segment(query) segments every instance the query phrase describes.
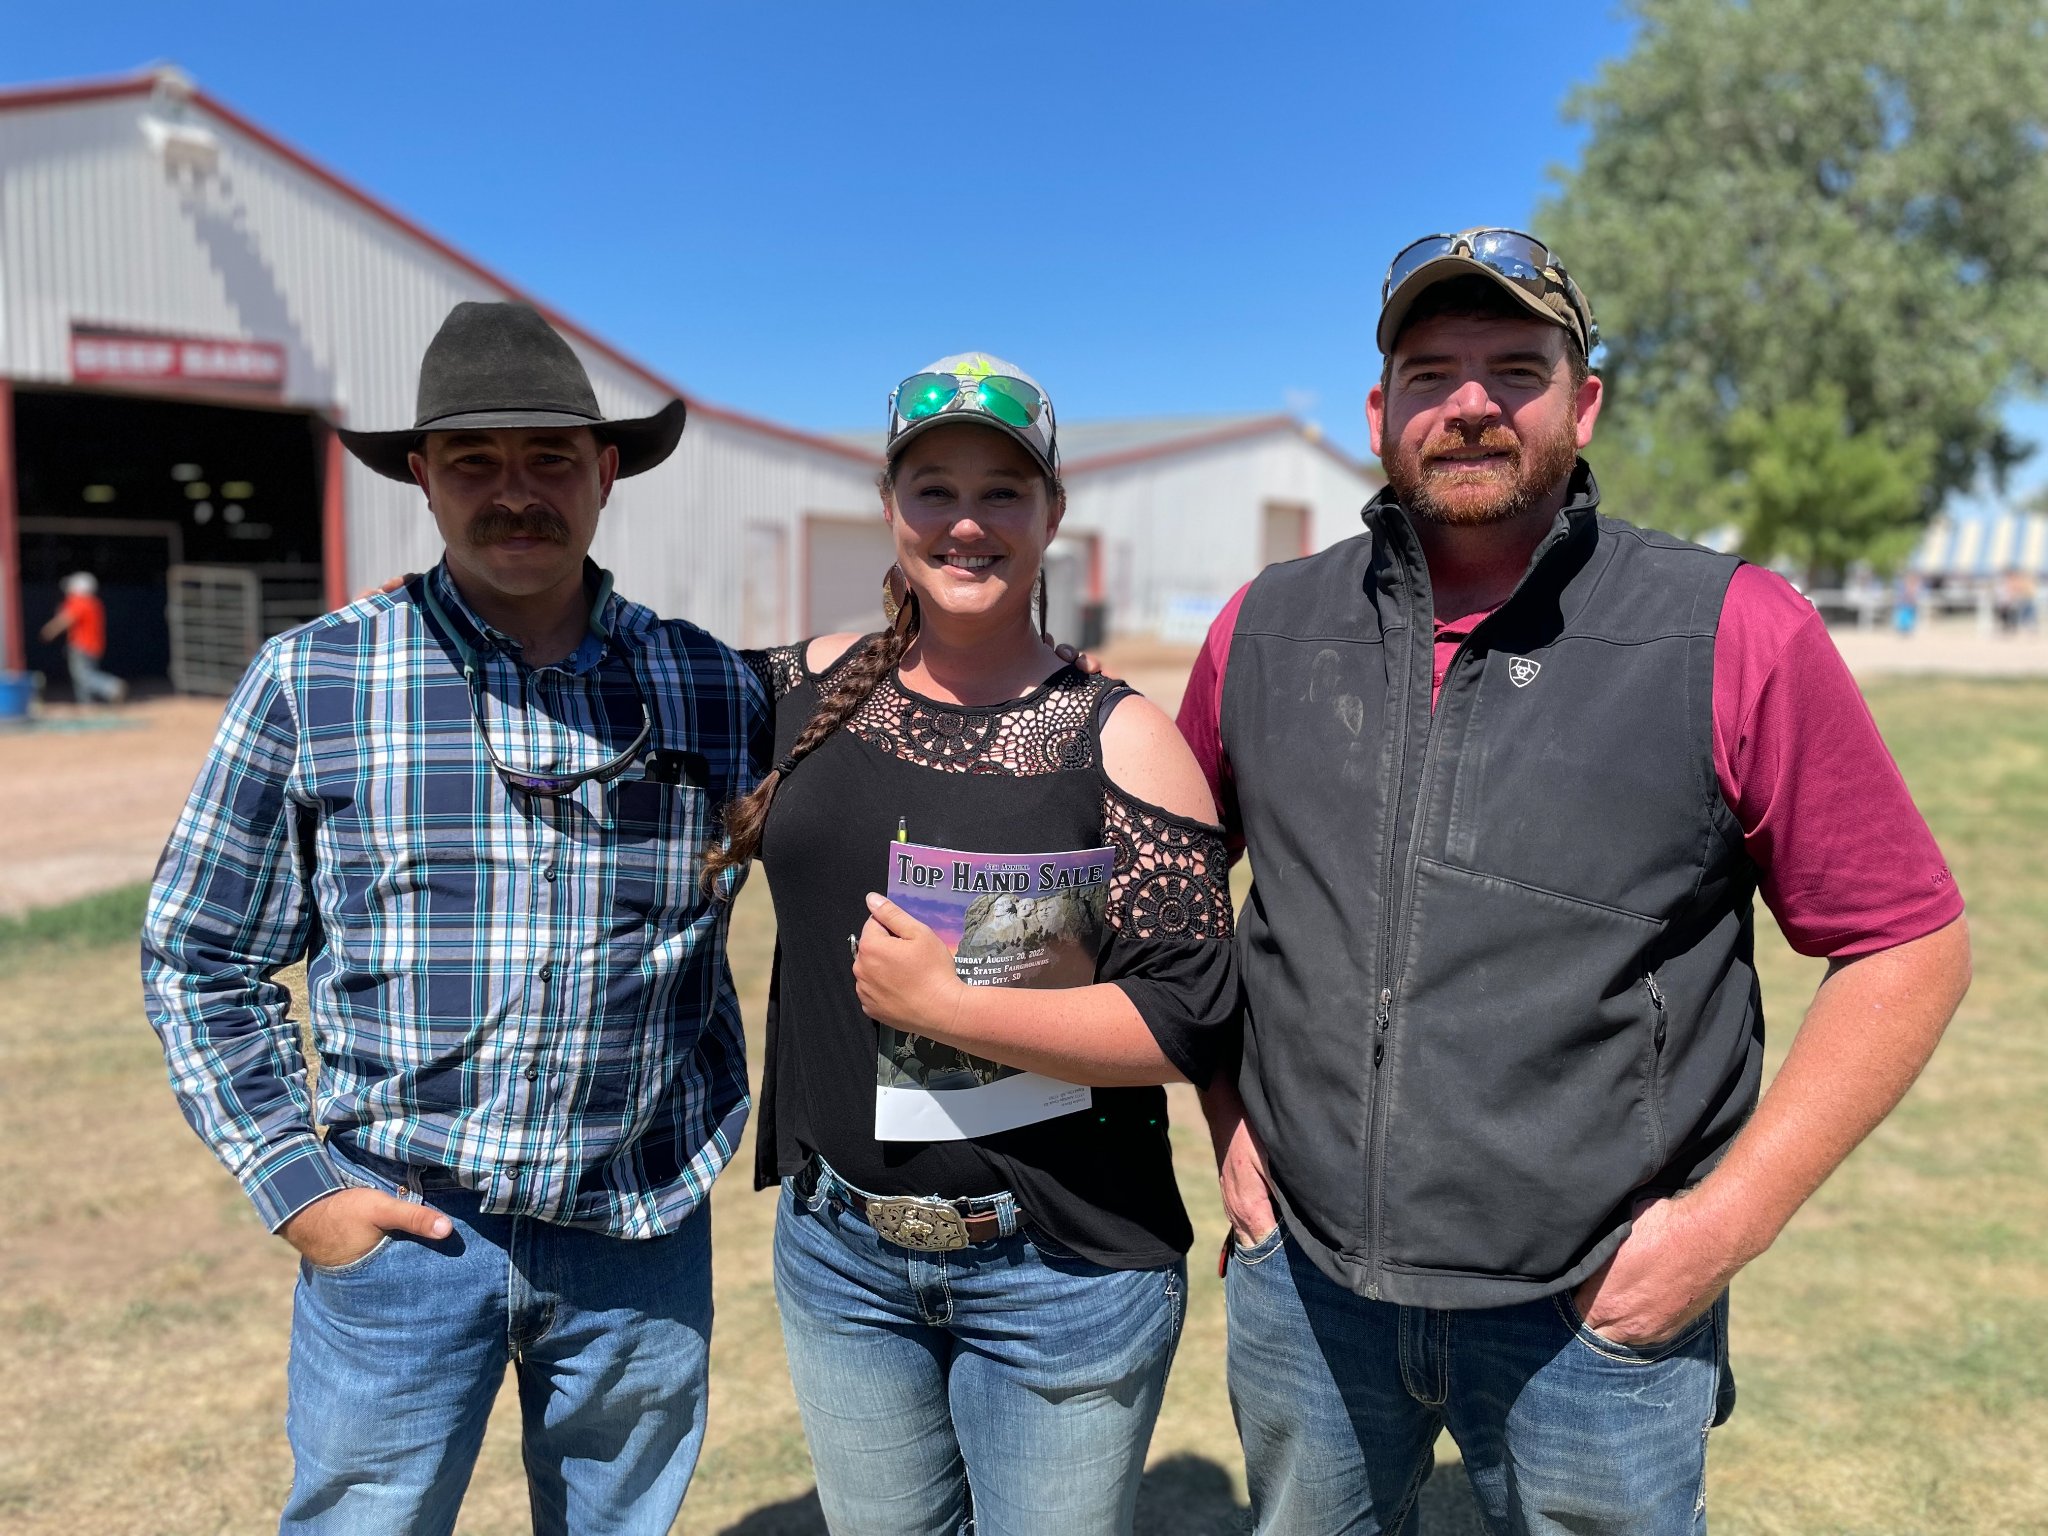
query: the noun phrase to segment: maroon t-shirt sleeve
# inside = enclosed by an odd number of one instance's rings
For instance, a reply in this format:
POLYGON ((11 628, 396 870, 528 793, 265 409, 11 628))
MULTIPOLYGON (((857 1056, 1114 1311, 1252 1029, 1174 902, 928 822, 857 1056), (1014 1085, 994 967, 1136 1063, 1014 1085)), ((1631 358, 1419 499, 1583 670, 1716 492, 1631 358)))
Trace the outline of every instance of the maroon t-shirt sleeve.
POLYGON ((1227 602, 1210 627, 1185 688, 1176 723, 1207 780, 1227 834, 1227 842, 1233 862, 1243 853, 1244 845, 1232 771, 1221 741, 1220 720, 1225 672, 1238 615, 1249 587, 1247 583, 1227 602))
POLYGON ((1819 613, 1783 579, 1763 568, 1744 564, 1731 581, 1716 631, 1713 716, 1715 766, 1724 798, 1742 826, 1747 848, 1762 872, 1761 894, 1795 951, 1811 956, 1846 958, 1880 951, 1933 932, 1962 914, 1962 896, 1819 613))

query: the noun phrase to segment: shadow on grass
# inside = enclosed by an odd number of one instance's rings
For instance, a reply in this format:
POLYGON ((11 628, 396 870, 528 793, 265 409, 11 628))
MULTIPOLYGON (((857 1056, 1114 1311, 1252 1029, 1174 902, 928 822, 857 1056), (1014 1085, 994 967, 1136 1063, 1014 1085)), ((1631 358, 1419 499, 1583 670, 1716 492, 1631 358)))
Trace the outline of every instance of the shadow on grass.
MULTIPOLYGON (((1242 1536, 1251 1529, 1250 1511, 1237 1500, 1230 1473, 1217 1463, 1201 1457, 1179 1455, 1148 1469, 1141 1485, 1136 1526, 1137 1536, 1242 1536)), ((1420 1536, 1485 1536, 1485 1527, 1461 1467, 1454 1463, 1436 1466, 1420 1499, 1420 1536)), ((815 1491, 757 1510, 723 1530, 718 1536, 829 1536, 815 1491)))

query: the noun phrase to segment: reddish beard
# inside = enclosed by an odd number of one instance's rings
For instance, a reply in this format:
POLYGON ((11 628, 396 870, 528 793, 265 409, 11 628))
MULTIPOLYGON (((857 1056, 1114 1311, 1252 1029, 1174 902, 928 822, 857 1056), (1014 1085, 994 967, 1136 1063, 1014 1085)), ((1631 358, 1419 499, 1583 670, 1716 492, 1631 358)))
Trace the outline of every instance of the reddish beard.
POLYGON ((1513 520, 1533 510, 1565 482, 1577 462, 1576 432, 1569 422, 1549 435, 1525 439, 1503 425, 1492 425, 1475 434, 1440 430, 1415 451, 1398 450, 1382 461, 1387 480, 1402 508, 1413 517, 1439 524, 1477 526, 1513 520), (1502 455, 1501 461, 1481 466, 1461 464, 1444 456, 1476 450, 1502 455))

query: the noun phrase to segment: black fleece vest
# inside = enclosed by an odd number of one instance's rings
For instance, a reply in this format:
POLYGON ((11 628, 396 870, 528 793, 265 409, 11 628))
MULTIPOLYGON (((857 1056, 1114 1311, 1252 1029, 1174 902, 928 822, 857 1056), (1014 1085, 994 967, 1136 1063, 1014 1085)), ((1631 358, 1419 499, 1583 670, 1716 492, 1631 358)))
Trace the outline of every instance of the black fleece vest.
POLYGON ((1266 1147, 1290 1228, 1329 1277, 1366 1297, 1435 1308, 1511 1305, 1576 1284, 1618 1246, 1637 1196, 1685 1188, 1711 1168, 1754 1105, 1760 1080, 1762 1020, 1751 950, 1756 871, 1718 786, 1712 748, 1714 637, 1736 559, 1596 515, 1597 490, 1582 463, 1567 503, 1513 596, 1475 629, 1450 667, 1432 714, 1432 604, 1426 562, 1405 515, 1385 492, 1366 508, 1367 534, 1260 575, 1240 608, 1226 672, 1220 721, 1256 879, 1237 930, 1247 1013, 1242 1093, 1266 1147))

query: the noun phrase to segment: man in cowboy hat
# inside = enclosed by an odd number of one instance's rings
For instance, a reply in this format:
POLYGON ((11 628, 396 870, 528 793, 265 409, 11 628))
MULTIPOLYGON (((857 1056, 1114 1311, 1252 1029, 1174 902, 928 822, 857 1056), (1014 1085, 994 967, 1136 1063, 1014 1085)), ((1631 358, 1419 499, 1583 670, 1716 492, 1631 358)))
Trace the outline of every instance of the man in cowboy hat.
POLYGON ((1383 286, 1378 338, 1386 363, 1366 409, 1388 482, 1359 537, 1267 571, 1223 609, 1190 679, 1180 721, 1257 873, 1238 928, 1246 1040, 1239 1080, 1208 1095, 1235 1245, 1227 1260, 1231 1394, 1262 1536, 1410 1531, 1438 1432, 1450 1429, 1490 1531, 1656 1536, 1704 1532, 1706 1431, 1730 1409, 1726 1285, 1903 1094, 1934 1048, 1969 979, 1969 946, 1956 886, 1813 606, 1768 570, 1599 515, 1599 491, 1583 458, 1602 402, 1591 307, 1553 254, 1526 233, 1496 228, 1425 237, 1397 254, 1383 286), (1763 1023, 1751 941, 1758 893, 1797 949, 1831 962, 1787 1060, 1761 1099, 1763 1023))
POLYGON ((185 1116, 242 1184, 265 1223, 300 1252, 286 1416, 296 1469, 285 1531, 412 1532, 450 1530, 509 1358, 517 1373, 537 1531, 668 1532, 702 1441, 711 1306, 708 1189, 738 1140, 748 1101, 737 1008, 723 954, 730 890, 704 891, 697 876, 717 806, 752 786, 766 703, 751 673, 711 636, 622 599, 586 553, 615 481, 663 462, 685 425, 682 400, 643 420, 606 421, 574 351, 529 307, 468 302, 455 307, 425 353, 413 428, 341 435, 366 465, 421 486, 447 548, 433 571, 267 642, 249 667, 160 864, 143 933, 146 997, 185 1116), (278 969, 305 958, 318 1101, 278 969))

